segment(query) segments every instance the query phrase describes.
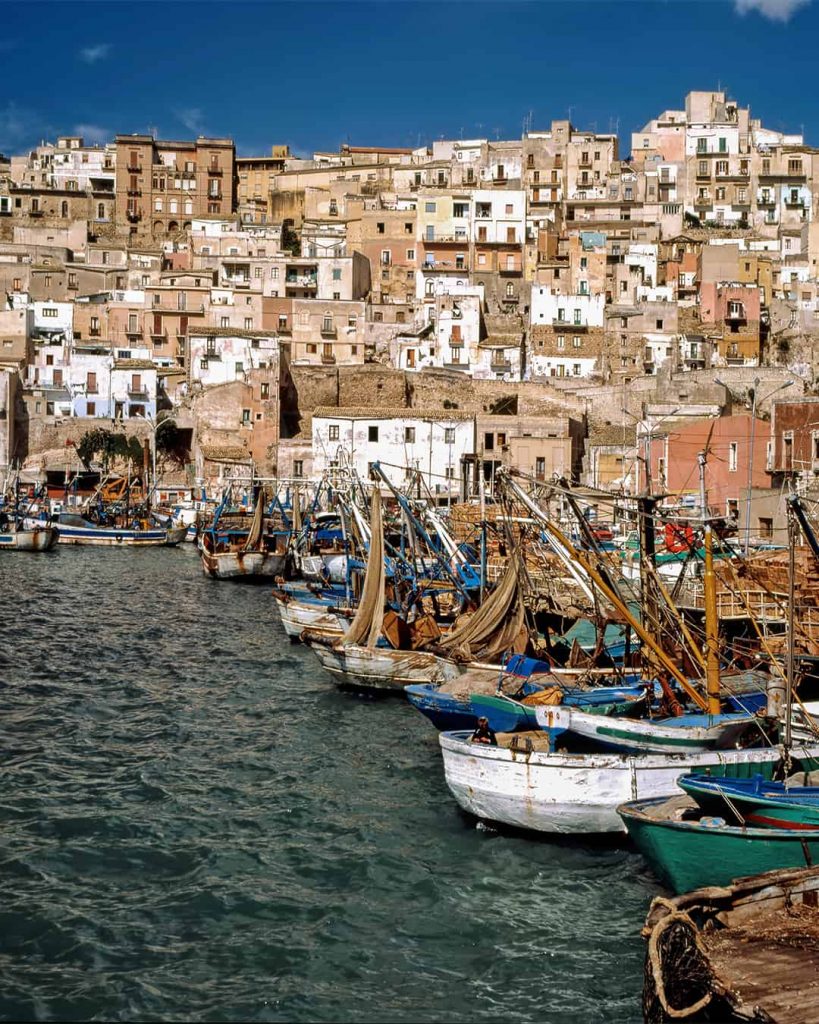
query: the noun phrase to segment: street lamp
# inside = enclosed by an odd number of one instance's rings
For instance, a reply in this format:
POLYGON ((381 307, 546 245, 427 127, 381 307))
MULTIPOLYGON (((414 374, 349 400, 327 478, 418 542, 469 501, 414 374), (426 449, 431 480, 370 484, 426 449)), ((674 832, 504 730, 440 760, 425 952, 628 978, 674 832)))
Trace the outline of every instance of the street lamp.
MULTIPOLYGON (((751 411, 750 446, 748 461, 748 472, 745 507, 745 523, 743 548, 744 556, 748 556, 750 548, 750 530, 752 495, 754 448, 756 416, 760 379, 758 376, 754 378, 751 411)), ((765 396, 761 401, 765 401, 780 391, 792 386, 795 382, 791 379, 780 384, 765 396)), ((713 381, 730 392, 730 387, 718 377, 713 381)))

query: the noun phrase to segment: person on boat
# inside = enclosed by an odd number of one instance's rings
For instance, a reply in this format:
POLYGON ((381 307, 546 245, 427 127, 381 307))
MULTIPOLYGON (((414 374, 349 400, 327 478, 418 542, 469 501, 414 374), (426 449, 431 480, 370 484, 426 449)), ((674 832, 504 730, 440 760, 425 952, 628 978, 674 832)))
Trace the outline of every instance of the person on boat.
POLYGON ((471 737, 471 742, 497 746, 497 740, 495 732, 490 727, 487 717, 480 717, 476 728, 471 737))

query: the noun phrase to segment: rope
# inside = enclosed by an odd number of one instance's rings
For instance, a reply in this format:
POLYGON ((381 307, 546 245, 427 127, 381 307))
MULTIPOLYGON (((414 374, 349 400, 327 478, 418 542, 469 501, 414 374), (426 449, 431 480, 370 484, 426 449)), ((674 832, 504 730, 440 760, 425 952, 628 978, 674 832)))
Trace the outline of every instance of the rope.
POLYGON ((657 945, 661 936, 672 924, 680 924, 690 931, 690 935, 696 949, 703 959, 707 961, 707 954, 703 947, 695 925, 688 914, 673 910, 655 926, 648 940, 648 955, 657 996, 664 1013, 672 1019, 686 1019, 697 1013, 710 1003, 714 993, 711 988, 698 1000, 686 1008, 674 1009, 668 1002, 665 991, 665 984, 662 966, 662 955, 657 945))

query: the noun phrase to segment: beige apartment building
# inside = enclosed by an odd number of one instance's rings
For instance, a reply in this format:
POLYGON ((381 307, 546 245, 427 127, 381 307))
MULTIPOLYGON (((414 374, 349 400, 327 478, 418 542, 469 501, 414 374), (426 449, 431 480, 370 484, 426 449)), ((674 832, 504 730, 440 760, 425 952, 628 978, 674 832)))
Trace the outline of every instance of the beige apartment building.
POLYGON ((204 216, 228 216, 234 209, 235 148, 232 139, 199 137, 194 141, 159 141, 148 135, 117 135, 116 140, 116 219, 119 226, 127 229, 130 235, 150 234, 160 237, 190 230, 193 218, 204 216))

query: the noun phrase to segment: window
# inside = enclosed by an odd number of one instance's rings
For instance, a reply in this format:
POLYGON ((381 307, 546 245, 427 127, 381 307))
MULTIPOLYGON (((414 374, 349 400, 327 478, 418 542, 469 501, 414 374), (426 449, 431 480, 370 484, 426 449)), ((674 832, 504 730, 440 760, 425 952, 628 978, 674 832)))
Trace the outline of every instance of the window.
POLYGON ((445 444, 454 444, 455 440, 455 428, 448 427, 444 431, 444 440, 445 444))
POLYGON ((729 171, 729 166, 728 161, 720 160, 716 162, 716 174, 719 176, 724 176, 728 175, 729 171))
POLYGON ((336 424, 331 424, 328 428, 328 440, 333 441, 339 441, 339 426, 336 424))
POLYGON ((251 417, 251 410, 246 408, 242 409, 242 416, 241 420, 243 425, 249 424, 251 417))
POLYGON ((368 442, 378 442, 379 438, 379 430, 378 426, 374 425, 370 425, 368 428, 368 442))
POLYGON ((87 394, 91 394, 96 393, 98 389, 97 384, 97 377, 95 372, 91 372, 87 372, 86 389, 87 394))
POLYGON ((317 345, 314 343, 308 343, 306 346, 306 350, 308 354, 317 354, 317 345))
POLYGON ((545 457, 537 457, 535 463, 535 476, 540 479, 544 479, 546 472, 546 462, 545 457))
POLYGON ((490 432, 486 432, 484 436, 484 451, 494 451, 494 434, 490 432))
POLYGON ((50 307, 44 307, 42 311, 44 317, 51 318, 56 318, 58 315, 58 309, 50 307))
POLYGON ((773 537, 773 519, 766 517, 758 517, 758 532, 761 538, 769 539, 773 537))
POLYGON ((225 328, 230 326, 230 319, 226 316, 222 316, 220 319, 220 326, 225 328))
POLYGON ((580 336, 573 336, 573 347, 577 349, 581 348, 582 342, 580 336))
POLYGON ((732 442, 729 444, 728 459, 728 466, 729 472, 737 472, 738 442, 732 442))
POLYGON ((341 281, 342 272, 340 268, 333 268, 332 273, 332 280, 337 281, 341 281))
POLYGON ((86 416, 96 416, 96 403, 92 401, 86 403, 86 416))
POLYGON ((561 307, 557 312, 558 314, 557 318, 558 322, 565 322, 566 316, 565 318, 565 313, 566 313, 565 309, 561 307))
POLYGON ((565 335, 558 335, 556 339, 556 346, 558 350, 563 350, 565 347, 565 335))
POLYGON ((433 200, 432 202, 425 202, 425 213, 436 213, 436 204, 433 200))
POLYGON ((574 309, 573 314, 573 322, 576 326, 581 324, 581 309, 574 309))
POLYGON ((414 444, 416 437, 416 427, 405 427, 404 438, 405 444, 414 444))
POLYGON ((293 474, 295 478, 299 478, 303 477, 303 460, 294 460, 293 465, 293 474))
POLYGON ((406 249, 406 259, 409 261, 415 261, 415 249, 406 249))
POLYGON ((581 364, 574 363, 573 366, 573 375, 577 376, 581 376, 581 364))

